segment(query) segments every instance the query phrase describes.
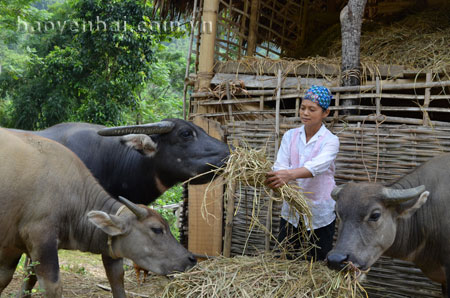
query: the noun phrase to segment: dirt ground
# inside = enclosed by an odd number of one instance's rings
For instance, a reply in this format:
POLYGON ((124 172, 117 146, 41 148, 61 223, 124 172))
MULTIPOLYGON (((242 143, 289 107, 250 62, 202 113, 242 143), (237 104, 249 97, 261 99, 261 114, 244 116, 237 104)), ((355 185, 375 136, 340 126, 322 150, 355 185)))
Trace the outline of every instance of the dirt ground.
MULTIPOLYGON (((100 255, 96 255, 88 253, 83 253, 76 251, 65 251, 61 250, 59 253, 61 280, 63 288, 63 296, 66 297, 94 298, 101 297, 112 297, 110 292, 101 288, 98 285, 111 288, 105 274, 100 255)), ((139 285, 133 268, 126 266, 125 279, 125 289, 127 292, 127 297, 160 297, 163 292, 165 284, 168 282, 168 278, 161 276, 149 275, 144 283, 139 285)), ((15 297, 20 288, 22 282, 24 278, 24 272, 22 266, 19 265, 11 282, 3 292, 1 297, 15 297)), ((32 297, 45 297, 37 284, 33 291, 32 297)))

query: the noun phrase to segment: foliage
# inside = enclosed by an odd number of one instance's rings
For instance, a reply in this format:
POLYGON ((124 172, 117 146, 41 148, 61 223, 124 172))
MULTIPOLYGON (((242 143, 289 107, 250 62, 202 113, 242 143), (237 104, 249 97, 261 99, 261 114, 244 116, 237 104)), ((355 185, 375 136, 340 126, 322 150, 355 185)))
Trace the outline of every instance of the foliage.
POLYGON ((152 75, 145 88, 139 95, 139 99, 136 108, 130 113, 128 122, 145 123, 159 121, 165 118, 182 118, 183 96, 183 90, 186 62, 186 54, 188 51, 188 38, 183 38, 159 45, 158 50, 155 54, 156 61, 151 65, 152 75))
POLYGON ((161 42, 181 35, 183 31, 175 32, 155 31, 148 17, 154 9, 144 1, 122 0, 111 1, 105 0, 73 0, 65 3, 59 3, 52 5, 47 13, 40 13, 33 23, 28 19, 17 21, 17 26, 26 32, 20 32, 23 38, 21 46, 29 49, 26 66, 21 76, 1 75, 0 84, 2 97, 9 95, 12 101, 11 117, 15 127, 30 129, 43 128, 56 123, 70 120, 109 124, 120 124, 129 119, 128 113, 144 105, 139 99, 139 95, 152 75, 152 71, 159 70, 152 65, 155 61, 154 52, 161 42))
POLYGON ((180 235, 177 225, 177 217, 172 210, 166 209, 158 208, 158 206, 163 206, 180 202, 182 198, 183 192, 183 186, 179 184, 174 186, 168 190, 157 199, 154 204, 156 205, 155 207, 158 211, 169 224, 172 233, 178 240, 180 235))

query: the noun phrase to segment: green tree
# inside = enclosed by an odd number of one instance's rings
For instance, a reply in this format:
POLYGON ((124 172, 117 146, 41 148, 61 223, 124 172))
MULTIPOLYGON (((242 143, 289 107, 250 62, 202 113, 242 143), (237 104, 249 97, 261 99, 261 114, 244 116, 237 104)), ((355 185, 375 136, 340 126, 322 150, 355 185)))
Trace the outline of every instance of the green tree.
POLYGON ((32 50, 25 45, 30 35, 26 32, 17 32, 17 20, 20 19, 29 22, 33 22, 37 20, 45 18, 46 13, 30 6, 31 0, 5 0, 0 2, 0 126, 12 126, 12 117, 11 112, 12 102, 7 91, 19 87, 19 81, 24 76, 28 64, 31 60, 34 54, 32 50))
MULTIPOLYGON (((134 110, 129 116, 129 122, 153 122, 158 121, 164 118, 181 118, 182 116, 184 78, 186 66, 186 54, 188 51, 188 39, 185 35, 183 38, 179 38, 169 43, 160 44, 159 49, 155 54, 156 61, 151 66, 152 74, 145 87, 140 94, 138 104, 134 110)), ((191 64, 191 68, 195 67, 191 64)))
POLYGON ((148 15, 152 14, 153 8, 145 1, 119 0, 114 1, 102 0, 75 0, 71 2, 53 5, 49 11, 50 15, 40 21, 55 24, 56 30, 42 31, 33 30, 34 36, 28 40, 35 52, 31 57, 24 76, 6 88, 12 98, 12 119, 16 127, 31 129, 42 128, 63 121, 69 120, 111 124, 119 124, 124 122, 130 109, 135 109, 138 103, 138 96, 151 75, 152 69, 151 64, 155 62, 154 51, 158 44, 176 35, 172 32, 162 32, 153 30, 148 15))

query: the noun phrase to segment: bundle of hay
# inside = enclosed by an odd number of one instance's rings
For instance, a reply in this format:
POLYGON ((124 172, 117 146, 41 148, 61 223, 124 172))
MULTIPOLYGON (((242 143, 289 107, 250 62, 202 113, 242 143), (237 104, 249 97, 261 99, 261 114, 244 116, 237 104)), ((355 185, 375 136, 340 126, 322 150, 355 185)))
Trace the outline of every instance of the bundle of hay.
POLYGON ((275 297, 340 297, 344 298, 353 297, 367 297, 366 293, 349 273, 345 275, 328 269, 323 263, 318 262, 314 263, 298 260, 282 260, 271 255, 262 255, 255 257, 248 257, 244 256, 231 258, 221 257, 203 261, 187 272, 178 274, 167 284, 162 297, 275 297))
MULTIPOLYGON (((227 188, 232 189, 237 184, 257 188, 262 188, 267 195, 273 200, 279 201, 284 200, 296 211, 302 216, 300 216, 306 233, 306 228, 312 228, 309 224, 311 221, 312 215, 308 205, 306 196, 301 188, 294 184, 286 184, 279 188, 272 191, 265 183, 267 176, 267 172, 272 171, 272 163, 267 157, 265 148, 259 149, 254 149, 245 145, 242 147, 238 147, 231 153, 225 169, 220 171, 226 182, 227 188)), ((258 197, 254 198, 254 205, 258 205, 260 201, 258 197)), ((227 201, 229 195, 235 194, 227 192, 225 198, 227 201)))

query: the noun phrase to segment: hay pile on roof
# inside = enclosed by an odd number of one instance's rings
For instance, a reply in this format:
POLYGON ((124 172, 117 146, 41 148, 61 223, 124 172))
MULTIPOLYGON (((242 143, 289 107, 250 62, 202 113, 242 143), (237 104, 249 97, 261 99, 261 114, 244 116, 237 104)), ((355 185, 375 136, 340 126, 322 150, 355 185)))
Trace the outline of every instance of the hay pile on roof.
POLYGON ((321 262, 312 263, 300 260, 282 260, 271 255, 262 255, 255 257, 248 257, 244 256, 231 258, 220 257, 201 262, 189 271, 184 273, 176 274, 169 284, 165 288, 163 297, 274 297, 340 297, 344 298, 353 297, 366 297, 365 292, 350 274, 345 275, 329 269, 321 262))
MULTIPOLYGON (((384 26, 379 24, 373 25, 374 29, 366 31, 364 25, 361 40, 361 56, 373 59, 380 64, 401 65, 416 69, 449 70, 450 60, 450 4, 437 9, 432 9, 409 15, 403 19, 388 26, 384 26)), ((328 57, 341 57, 341 42, 340 38, 330 47, 328 57)))

